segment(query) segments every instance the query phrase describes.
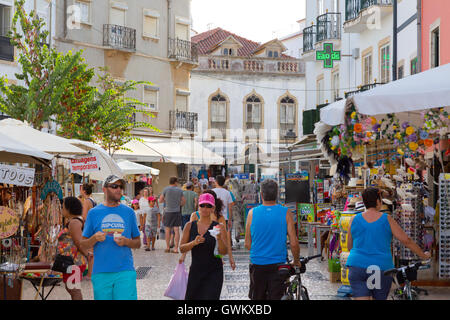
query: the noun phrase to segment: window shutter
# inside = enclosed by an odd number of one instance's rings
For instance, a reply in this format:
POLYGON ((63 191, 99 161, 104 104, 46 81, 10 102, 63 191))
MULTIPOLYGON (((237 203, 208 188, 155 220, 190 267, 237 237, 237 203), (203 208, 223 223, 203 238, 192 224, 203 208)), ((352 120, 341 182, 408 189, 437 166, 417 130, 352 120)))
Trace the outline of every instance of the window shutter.
POLYGON ((125 26, 125 10, 121 10, 116 8, 111 8, 110 11, 110 24, 125 26))
POLYGON ((176 22, 176 27, 175 32, 176 38, 183 40, 188 41, 190 40, 189 33, 189 26, 185 24, 177 23, 176 22))
POLYGON ((148 107, 148 109, 153 110, 157 110, 157 91, 148 90, 144 90, 144 103, 146 103, 148 107))
POLYGON ((158 18, 145 15, 144 18, 144 35, 155 37, 158 37, 158 18))

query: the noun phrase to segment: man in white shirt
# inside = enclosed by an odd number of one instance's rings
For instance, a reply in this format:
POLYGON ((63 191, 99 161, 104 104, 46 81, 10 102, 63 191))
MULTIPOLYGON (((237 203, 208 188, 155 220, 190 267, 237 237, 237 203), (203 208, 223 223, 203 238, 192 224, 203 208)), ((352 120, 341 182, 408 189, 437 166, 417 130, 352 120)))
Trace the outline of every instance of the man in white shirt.
POLYGON ((224 188, 225 178, 224 176, 220 175, 219 174, 216 178, 215 182, 216 188, 212 189, 216 193, 217 197, 221 199, 224 205, 222 209, 222 214, 227 222, 228 228, 228 230, 231 230, 232 222, 232 208, 234 204, 234 203, 231 196, 229 191, 228 190, 224 188), (230 214, 228 217, 228 213, 230 214))
POLYGON ((200 187, 203 188, 203 185, 208 185, 209 181, 208 183, 208 179, 205 178, 204 174, 202 174, 201 177, 200 181, 199 179, 200 185, 200 187))

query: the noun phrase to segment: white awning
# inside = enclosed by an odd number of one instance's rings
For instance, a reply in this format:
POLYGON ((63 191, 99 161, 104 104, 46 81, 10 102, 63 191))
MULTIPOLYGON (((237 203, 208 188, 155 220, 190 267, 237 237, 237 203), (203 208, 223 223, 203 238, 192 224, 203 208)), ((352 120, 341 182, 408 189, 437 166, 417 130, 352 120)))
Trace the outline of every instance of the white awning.
POLYGON ((36 163, 40 164, 44 161, 48 161, 52 159, 53 155, 46 153, 25 144, 15 139, 0 133, 0 162, 11 163, 36 163), (43 158, 43 161, 39 160, 43 158))
POLYGON ((222 165, 225 163, 225 158, 202 146, 202 144, 192 139, 180 139, 174 138, 170 139, 156 138, 143 138, 146 145, 157 152, 163 155, 164 159, 174 163, 181 164, 179 163, 189 164, 222 165))
POLYGON ((9 118, 0 121, 0 132, 12 139, 18 140, 23 144, 35 149, 51 154, 58 155, 77 155, 86 154, 86 151, 71 144, 69 139, 64 138, 37 130, 18 120, 9 118))
POLYGON ((125 159, 130 161, 149 162, 164 162, 164 158, 162 154, 159 153, 150 147, 146 144, 136 140, 133 140, 123 146, 130 150, 120 150, 115 152, 113 156, 114 159, 125 159))
POLYGON ((147 166, 133 162, 127 160, 121 159, 123 160, 117 160, 118 165, 125 175, 144 174, 146 174, 159 175, 160 171, 160 170, 147 166))

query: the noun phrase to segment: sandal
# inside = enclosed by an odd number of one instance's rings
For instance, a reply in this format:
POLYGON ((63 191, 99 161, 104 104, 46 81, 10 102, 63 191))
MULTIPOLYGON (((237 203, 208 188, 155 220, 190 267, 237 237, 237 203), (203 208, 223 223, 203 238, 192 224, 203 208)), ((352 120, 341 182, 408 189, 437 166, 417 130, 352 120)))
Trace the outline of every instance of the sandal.
POLYGON ((165 253, 169 253, 170 251, 170 249, 165 249, 165 253))
POLYGON ((171 249, 171 253, 179 254, 178 253, 180 252, 172 250, 171 249))

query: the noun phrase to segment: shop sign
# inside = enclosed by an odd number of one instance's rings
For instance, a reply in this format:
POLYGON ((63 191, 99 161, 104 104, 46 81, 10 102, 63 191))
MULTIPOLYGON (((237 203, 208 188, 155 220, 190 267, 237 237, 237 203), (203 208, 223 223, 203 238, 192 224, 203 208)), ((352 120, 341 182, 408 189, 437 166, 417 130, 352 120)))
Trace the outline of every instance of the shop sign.
POLYGON ((11 209, 6 207, 0 206, 0 239, 4 239, 9 237, 13 235, 17 232, 19 225, 19 216, 15 214, 15 212, 11 209))
POLYGON ((85 173, 99 171, 100 169, 98 161, 97 156, 93 155, 88 155, 90 156, 77 157, 73 159, 70 160, 71 164, 71 173, 85 173))
POLYGON ((248 173, 243 173, 241 174, 235 174, 234 177, 240 180, 250 179, 250 174, 248 173))
POLYGON ((324 43, 323 47, 324 51, 316 51, 316 60, 319 61, 323 61, 323 64, 324 68, 333 68, 334 65, 334 61, 340 61, 341 59, 341 51, 334 51, 333 48, 333 43, 324 43))
POLYGON ((34 182, 35 172, 35 168, 26 168, 14 166, 4 165, 0 164, 0 183, 4 183, 19 186, 32 187, 34 182))
POLYGON ((290 181, 308 181, 309 177, 308 171, 304 170, 300 171, 302 172, 292 173, 294 174, 288 174, 286 175, 286 179, 290 181))

